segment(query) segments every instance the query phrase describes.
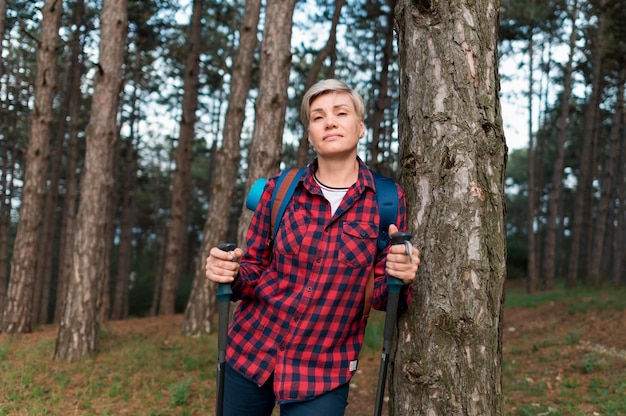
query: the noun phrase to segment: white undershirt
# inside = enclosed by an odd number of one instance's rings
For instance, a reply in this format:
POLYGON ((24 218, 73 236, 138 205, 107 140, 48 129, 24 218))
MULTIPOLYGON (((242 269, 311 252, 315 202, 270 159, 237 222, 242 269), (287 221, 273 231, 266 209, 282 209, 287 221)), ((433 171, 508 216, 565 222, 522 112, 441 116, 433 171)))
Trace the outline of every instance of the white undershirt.
POLYGON ((316 182, 320 187, 324 196, 328 201, 331 205, 331 215, 334 215, 343 198, 347 192, 349 188, 335 188, 329 187, 323 184, 315 178, 316 182))

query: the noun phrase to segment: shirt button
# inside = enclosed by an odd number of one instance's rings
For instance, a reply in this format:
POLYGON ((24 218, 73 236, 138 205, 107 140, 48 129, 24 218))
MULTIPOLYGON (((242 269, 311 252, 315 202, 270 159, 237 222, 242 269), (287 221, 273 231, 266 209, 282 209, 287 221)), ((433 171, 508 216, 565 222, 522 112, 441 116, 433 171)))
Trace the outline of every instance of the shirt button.
POLYGON ((285 347, 280 347, 280 350, 281 352, 285 350, 285 347))
POLYGON ((318 263, 322 262, 321 261, 321 258, 317 258, 316 261, 318 263))
POLYGON ((312 287, 307 287, 307 291, 310 292, 312 291, 312 287))

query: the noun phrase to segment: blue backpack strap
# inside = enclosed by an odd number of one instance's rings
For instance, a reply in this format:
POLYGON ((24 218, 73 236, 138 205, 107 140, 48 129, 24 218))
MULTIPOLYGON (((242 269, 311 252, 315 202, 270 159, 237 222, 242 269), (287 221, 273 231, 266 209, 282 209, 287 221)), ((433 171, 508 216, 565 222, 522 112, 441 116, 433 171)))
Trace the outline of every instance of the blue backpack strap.
POLYGON ((379 226, 378 249, 382 251, 387 245, 390 238, 388 233, 388 229, 390 225, 396 222, 398 211, 398 197, 397 188, 395 182, 391 179, 382 175, 372 171, 374 176, 380 221, 379 226))
POLYGON ((274 240, 281 220, 285 210, 294 192, 300 177, 304 174, 306 167, 304 167, 299 169, 295 168, 284 170, 279 176, 270 201, 271 219, 271 229, 272 241, 274 240))

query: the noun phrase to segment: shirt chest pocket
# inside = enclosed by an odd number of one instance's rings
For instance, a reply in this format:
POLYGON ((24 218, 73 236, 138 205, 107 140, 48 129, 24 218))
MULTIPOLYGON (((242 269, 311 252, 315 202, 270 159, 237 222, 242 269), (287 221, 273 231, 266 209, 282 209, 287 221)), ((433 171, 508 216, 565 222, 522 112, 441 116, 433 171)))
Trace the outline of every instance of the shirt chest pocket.
POLYGON ((341 236, 341 246, 339 256, 340 261, 354 267, 365 267, 373 264, 374 259, 376 252, 376 246, 378 234, 378 226, 374 224, 366 222, 344 222, 341 236))
POLYGON ((289 210, 285 212, 281 221, 278 225, 278 229, 275 242, 277 252, 284 254, 298 254, 308 227, 308 223, 306 215, 304 212, 296 208, 295 210, 289 210))

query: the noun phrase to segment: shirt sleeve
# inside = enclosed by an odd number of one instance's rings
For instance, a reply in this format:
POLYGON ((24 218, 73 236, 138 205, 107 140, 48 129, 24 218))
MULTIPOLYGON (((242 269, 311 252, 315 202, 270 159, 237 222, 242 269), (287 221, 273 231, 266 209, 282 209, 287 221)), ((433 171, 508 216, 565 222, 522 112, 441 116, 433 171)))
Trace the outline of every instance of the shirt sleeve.
POLYGON ((277 179, 277 176, 269 179, 262 193, 259 201, 250 222, 246 235, 246 248, 240 262, 240 266, 239 273, 232 285, 233 295, 233 301, 240 300, 251 295, 262 273, 270 265, 272 248, 271 239, 271 207, 270 203, 277 179))
MULTIPOLYGON (((389 277, 385 270, 386 258, 389 251, 389 245, 384 250, 379 253, 375 267, 375 281, 372 299, 372 305, 374 309, 385 311, 387 303, 387 287, 386 283, 389 277)), ((400 185, 396 184, 398 195, 398 215, 395 224, 401 232, 407 232, 406 209, 406 200, 404 191, 400 185)), ((413 285, 404 285, 401 291, 399 306, 399 311, 407 310, 413 294, 413 285)))

